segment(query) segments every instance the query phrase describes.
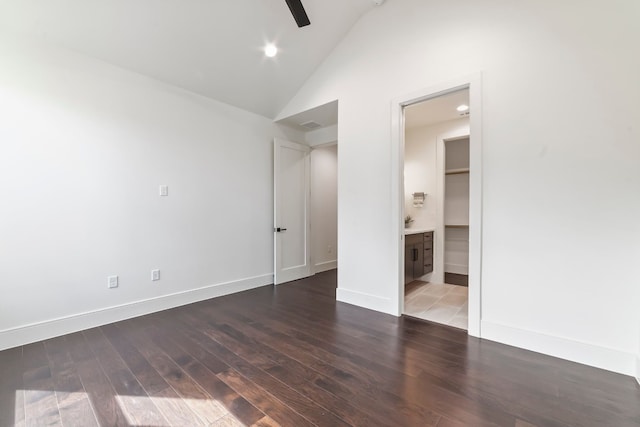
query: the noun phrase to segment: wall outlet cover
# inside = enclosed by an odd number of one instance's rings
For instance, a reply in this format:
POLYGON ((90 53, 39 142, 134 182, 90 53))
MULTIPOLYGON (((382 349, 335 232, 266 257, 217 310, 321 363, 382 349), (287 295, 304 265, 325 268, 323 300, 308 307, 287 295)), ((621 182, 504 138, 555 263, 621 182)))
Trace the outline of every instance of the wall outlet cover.
POLYGON ((117 275, 115 276, 108 276, 108 288, 117 288, 119 284, 119 279, 117 275))
POLYGON ((158 269, 156 269, 151 271, 151 279, 152 281, 156 281, 160 280, 160 270, 158 269))

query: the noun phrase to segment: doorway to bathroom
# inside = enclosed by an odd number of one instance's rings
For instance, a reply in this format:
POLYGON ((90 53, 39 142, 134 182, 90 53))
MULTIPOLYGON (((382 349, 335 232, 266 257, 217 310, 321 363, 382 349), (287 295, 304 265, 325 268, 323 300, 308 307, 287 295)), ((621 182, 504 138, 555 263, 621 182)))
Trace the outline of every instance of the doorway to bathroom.
POLYGON ((404 244, 404 315, 468 330, 469 228, 470 124, 471 113, 468 87, 406 106, 404 110, 404 244))
MULTIPOLYGON (((405 194, 405 110, 413 105, 432 100, 460 91, 468 90, 469 121, 468 126, 469 152, 468 273, 468 312, 468 334, 475 337, 481 337, 482 299, 483 282, 482 271, 482 257, 483 199, 482 178, 483 172, 482 151, 482 73, 476 73, 455 78, 396 97, 391 102, 391 139, 392 151, 391 190, 392 216, 390 224, 393 236, 397 237, 392 247, 392 252, 397 261, 396 279, 391 282, 397 292, 394 302, 397 306, 396 315, 403 315, 405 302, 405 254, 407 243, 404 224, 407 193, 414 193, 426 192, 423 204, 428 208, 433 201, 444 212, 444 199, 440 205, 430 197, 427 191, 420 189, 408 189, 405 194)), ((432 282, 438 268, 442 264, 441 273, 444 281, 444 213, 442 222, 436 225, 442 229, 433 229, 433 263, 432 282)), ((437 138, 443 150, 445 141, 458 139, 465 135, 444 132, 437 138)), ((437 163, 442 169, 434 178, 442 180, 440 185, 444 186, 444 171, 445 165, 443 161, 437 163)), ((423 234, 423 256, 425 240, 429 238, 423 234)), ((413 227, 420 226, 414 222, 413 227)))

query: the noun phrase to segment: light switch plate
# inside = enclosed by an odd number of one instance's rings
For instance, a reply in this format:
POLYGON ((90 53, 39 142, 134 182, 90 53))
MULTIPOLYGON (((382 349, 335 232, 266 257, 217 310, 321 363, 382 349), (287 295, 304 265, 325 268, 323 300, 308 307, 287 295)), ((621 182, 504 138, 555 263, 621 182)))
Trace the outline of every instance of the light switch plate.
POLYGON ((151 271, 151 279, 152 281, 156 281, 160 280, 160 270, 158 269, 156 269, 151 271))
POLYGON ((159 190, 160 197, 161 196, 168 196, 168 185, 160 185, 159 190))

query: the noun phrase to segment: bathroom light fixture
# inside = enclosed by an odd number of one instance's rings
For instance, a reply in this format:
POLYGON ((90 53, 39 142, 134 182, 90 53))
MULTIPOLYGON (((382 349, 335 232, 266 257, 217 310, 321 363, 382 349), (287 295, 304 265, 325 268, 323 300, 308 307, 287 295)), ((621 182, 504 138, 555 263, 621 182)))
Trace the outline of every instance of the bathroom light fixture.
POLYGON ((267 44, 264 49, 264 52, 266 56, 271 58, 276 56, 278 49, 274 44, 267 44))
POLYGON ((459 112, 465 112, 469 110, 469 106, 465 104, 461 104, 463 105, 460 105, 455 109, 459 112))

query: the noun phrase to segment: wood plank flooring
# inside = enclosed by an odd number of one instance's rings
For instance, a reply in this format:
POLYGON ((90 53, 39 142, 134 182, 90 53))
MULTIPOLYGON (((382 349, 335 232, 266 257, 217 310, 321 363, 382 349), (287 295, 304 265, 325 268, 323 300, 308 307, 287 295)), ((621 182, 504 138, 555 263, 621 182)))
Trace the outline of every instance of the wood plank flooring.
POLYGON ((441 427, 474 426, 640 426, 640 386, 631 378, 467 336, 463 330, 407 318, 398 318, 335 302, 336 275, 334 271, 277 287, 266 287, 150 315, 0 352, 0 426, 203 426, 437 426, 441 427))

